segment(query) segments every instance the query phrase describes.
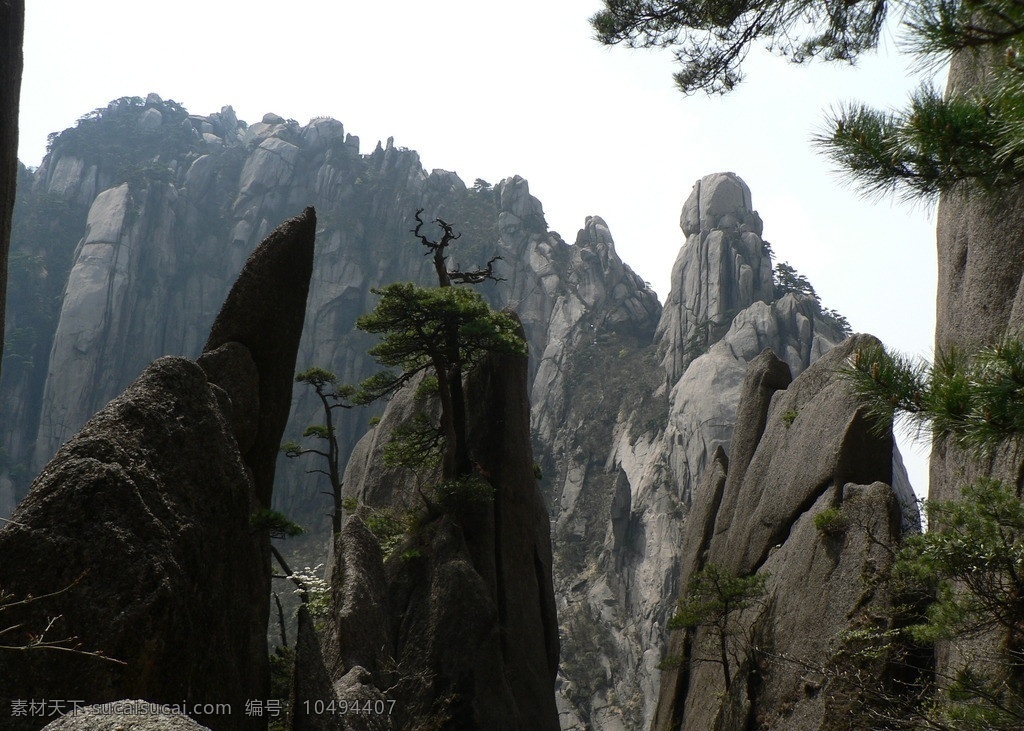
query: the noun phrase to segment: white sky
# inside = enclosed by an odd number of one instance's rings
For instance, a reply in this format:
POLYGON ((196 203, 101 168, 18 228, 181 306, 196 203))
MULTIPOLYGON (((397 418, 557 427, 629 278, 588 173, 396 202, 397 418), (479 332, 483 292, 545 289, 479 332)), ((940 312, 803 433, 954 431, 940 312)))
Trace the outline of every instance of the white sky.
MULTIPOLYGON (((608 222, 621 257, 665 298, 672 264, 683 239, 677 224, 681 206, 696 179, 711 172, 734 171, 747 182, 775 253, 809 277, 824 303, 847 315, 855 331, 870 332, 898 350, 930 356, 935 303, 934 209, 863 200, 833 173, 829 162, 808 147, 828 108, 841 101, 861 100, 880 107, 901 106, 917 77, 908 73, 908 60, 894 53, 865 59, 856 67, 814 64, 794 66, 759 53, 748 66, 746 83, 726 98, 684 97, 673 88, 671 57, 665 53, 600 47, 586 20, 600 8, 600 0, 433 0, 391 0, 386 3, 345 0, 139 2, 135 0, 28 0, 19 156, 26 165, 39 165, 48 133, 70 127, 79 116, 118 97, 156 92, 201 115, 231 104, 240 118, 253 124, 269 111, 305 124, 312 116, 333 116, 361 140, 363 153, 388 137, 419 152, 426 167, 454 170, 469 184, 479 176, 492 183, 516 173, 525 177, 544 206, 549 225, 571 243, 587 215, 600 215, 608 222)), ((921 493, 927 478, 925 449, 903 447, 914 485, 921 493)))

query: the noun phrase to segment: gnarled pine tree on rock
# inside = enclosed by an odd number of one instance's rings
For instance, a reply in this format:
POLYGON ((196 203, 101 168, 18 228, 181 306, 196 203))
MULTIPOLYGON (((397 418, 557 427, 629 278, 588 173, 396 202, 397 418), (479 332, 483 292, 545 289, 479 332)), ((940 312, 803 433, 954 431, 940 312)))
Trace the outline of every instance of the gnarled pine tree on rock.
POLYGON ((413 231, 430 255, 438 278, 438 288, 427 288, 403 281, 371 290, 381 298, 375 310, 356 321, 358 329, 383 336, 380 342, 368 351, 384 366, 401 368, 400 372, 384 371, 364 381, 356 400, 364 403, 383 397, 390 397, 419 374, 429 370, 436 379, 441 410, 440 425, 435 438, 443 441, 442 480, 473 474, 473 467, 467 441, 466 400, 462 376, 487 352, 525 356, 527 344, 518 333, 518 323, 511 314, 493 311, 478 292, 453 285, 479 283, 489 279, 498 280, 492 266, 499 257, 492 258, 483 269, 465 271, 448 269, 446 250, 459 236, 449 223, 439 218, 434 220, 443 233, 435 242, 422 233, 422 208, 415 215, 417 225, 413 231))

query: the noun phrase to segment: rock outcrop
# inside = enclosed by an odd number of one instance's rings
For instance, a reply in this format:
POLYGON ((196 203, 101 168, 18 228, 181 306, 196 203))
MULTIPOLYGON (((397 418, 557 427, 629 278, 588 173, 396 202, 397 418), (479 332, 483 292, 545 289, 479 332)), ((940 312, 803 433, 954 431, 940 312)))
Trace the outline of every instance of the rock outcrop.
POLYGON ((675 383, 692 360, 722 336, 735 316, 756 301, 768 303, 774 299, 771 258, 760 237, 763 229, 762 221, 752 206, 750 189, 734 172, 705 176, 698 181, 684 204, 679 224, 687 240, 673 267, 672 277, 673 287, 658 327, 658 338, 663 355, 662 362, 670 385, 675 383))
POLYGON ((739 628, 730 627, 728 674, 716 660, 719 637, 710 626, 676 632, 669 652, 669 668, 663 675, 654 730, 685 729, 785 728, 789 729, 852 728, 850 716, 871 711, 827 674, 842 645, 844 631, 868 628, 883 630, 896 622, 895 603, 884 582, 914 497, 892 489, 893 458, 892 435, 874 436, 836 370, 843 360, 872 340, 858 335, 830 351, 789 385, 788 367, 768 350, 752 362, 743 386, 734 440, 735 461, 719 450, 696 492, 684 536, 679 584, 683 592, 694 575, 712 565, 732 576, 764 576, 764 595, 738 618, 739 628), (830 525, 814 521, 826 510, 838 511, 830 525))
POLYGON ((239 441, 246 464, 251 469, 259 505, 270 507, 277 456, 290 409, 296 357, 305 318, 307 297, 313 268, 316 219, 314 208, 309 207, 299 216, 279 226, 251 255, 213 324, 199 363, 204 366, 204 358, 209 358, 206 370, 212 381, 230 393, 236 391, 233 408, 251 409, 251 413, 237 421, 244 423, 245 437, 239 441), (250 382, 246 393, 239 388, 238 373, 256 373, 255 393, 250 382), (229 351, 233 343, 243 347, 229 351))
POLYGON ((623 730, 649 726, 655 710, 668 621, 678 591, 684 539, 690 532, 688 515, 696 487, 720 447, 729 450, 747 366, 766 346, 781 354, 791 373, 799 374, 843 338, 843 334, 823 317, 814 298, 792 294, 773 300, 770 252, 760 237, 761 225, 744 182, 731 173, 703 177, 688 199, 681 218, 686 242, 675 263, 671 295, 656 327, 637 330, 655 335, 627 342, 612 329, 596 328, 589 347, 569 351, 562 369, 567 408, 548 422, 542 402, 534 424, 558 423, 558 427, 540 437, 546 449, 543 471, 554 475, 551 502, 555 509, 556 585, 563 636, 563 660, 559 675, 564 728, 623 730), (714 318, 716 327, 703 327, 714 318))
MULTIPOLYGON (((811 297, 775 295, 770 254, 745 184, 731 173, 702 178, 685 205, 681 219, 686 242, 674 268, 673 289, 664 312, 651 289, 620 260, 606 222, 589 216, 572 246, 547 229, 543 208, 520 176, 468 188, 453 172, 424 170, 416 153, 386 141, 367 155, 336 120, 317 119, 304 126, 272 114, 249 126, 227 108, 208 116, 190 115, 174 103, 154 96, 116 101, 56 138, 51 154, 27 180, 22 229, 15 238, 21 274, 12 306, 18 331, 0 390, 0 410, 16 416, 16 426, 0 436, 0 512, 22 495, 29 475, 151 359, 166 352, 198 357, 214 315, 247 251, 278 220, 311 201, 319 211, 319 241, 309 294, 308 325, 298 345, 298 369, 322 365, 350 384, 377 370, 365 353, 371 341, 352 326, 376 301, 369 289, 396 280, 430 282, 433 274, 409 232, 416 208, 451 221, 462 234, 451 263, 468 268, 499 254, 495 272, 505 280, 481 287, 490 304, 517 310, 533 355, 527 369, 534 447, 554 534, 554 575, 563 652, 556 701, 563 729, 631 729, 645 726, 655 714, 668 617, 679 589, 689 512, 719 451, 742 463, 739 444, 732 443, 747 365, 769 346, 796 377, 844 337, 811 297)), ((212 344, 200 360, 208 379, 230 395, 231 432, 246 456, 255 448, 262 398, 249 400, 258 363, 254 342, 234 336, 212 344)), ((420 504, 401 490, 403 479, 377 462, 381 440, 415 405, 394 403, 351 455, 348 483, 367 504, 420 504)), ((278 465, 273 507, 312 527, 324 519, 321 489, 304 471, 311 465, 288 461, 278 465)), ((373 698, 388 671, 365 646, 338 641, 337 658, 325 647, 331 684, 373 698)), ((387 574, 348 532, 333 563, 368 578, 352 596, 379 596, 387 574)), ((298 395, 286 430, 291 437, 322 418, 322 404, 307 392, 298 395)), ((354 448, 372 414, 351 410, 337 423, 343 455, 354 448)), ((464 557, 470 541, 439 527, 429 536, 437 556, 464 557)), ((352 599, 350 621, 371 625, 358 608, 378 605, 352 599)), ((486 584, 490 572, 469 563, 486 584)))
MULTIPOLYGON (((229 703, 239 709, 264 684, 253 656, 255 642, 265 636, 265 627, 256 627, 252 599, 264 582, 265 568, 251 536, 252 487, 230 428, 221 411, 217 393, 195 362, 169 356, 154 362, 129 389, 98 414, 50 462, 0 534, 0 586, 15 597, 41 597, 37 602, 3 612, 4 622, 23 627, 6 641, 29 645, 33 633, 90 652, 102 652, 107 658, 45 650, 0 654, 0 704, 6 717, 14 699, 68 698, 94 703, 141 696, 160 703, 178 703, 185 697, 201 703, 229 703), (59 619, 47 631, 50 617, 59 619)), ((243 728, 238 715, 216 719, 216 729, 243 728)), ((10 719, 20 728, 39 728, 42 718, 10 719)))
MULTIPOLYGON (((943 194, 938 207, 937 236, 938 263, 935 348, 938 353, 954 348, 971 350, 994 341, 1006 333, 1019 334, 1024 326, 1024 252, 1019 244, 1024 227, 1024 206, 1019 189, 993 193, 972 186, 943 194)), ((962 487, 978 477, 991 476, 1018 484, 1024 472, 1024 461, 1007 449, 990 461, 980 462, 945 439, 933 444, 928 497, 934 500, 958 499, 962 487)), ((970 93, 983 86, 992 64, 1001 65, 1001 58, 993 62, 986 52, 965 51, 952 58, 946 93, 970 93)))
MULTIPOLYGON (((467 377, 468 426, 472 455, 493 494, 475 499, 461 498, 437 513, 428 513, 384 562, 378 543, 358 517, 349 518, 338 539, 333 580, 333 609, 325 654, 339 702, 383 692, 392 703, 388 728, 439 727, 457 729, 558 730, 554 691, 559 642, 551 575, 551 551, 547 513, 536 482, 530 440, 526 358, 489 355, 467 377)), ((362 513, 382 508, 361 485, 346 481, 346 491, 363 499, 362 513)), ((415 502, 416 477, 407 475, 401 487, 415 502)), ((407 393, 398 397, 389 409, 412 397, 407 393)))
POLYGON ((44 731, 208 731, 206 727, 200 725, 187 716, 175 711, 169 711, 156 704, 136 700, 134 701, 121 701, 111 704, 85 707, 70 715, 63 716, 44 727, 44 731))
MULTIPOLYGON (((213 731, 258 728, 262 719, 245 715, 246 702, 269 696, 266 634, 270 577, 268 535, 251 519, 269 504, 275 454, 287 412, 313 254, 315 215, 311 209, 284 224, 258 247, 240 275, 211 333, 208 352, 198 363, 176 356, 153 361, 127 390, 98 413, 51 459, 0 534, 0 588, 21 603, 4 602, 5 643, 36 648, 0 654, 0 704, 6 715, 16 700, 61 698, 93 703, 136 697, 167 704, 225 704, 231 710, 208 718, 213 731), (275 337, 275 343, 261 342, 261 335, 275 337)), ((38 729, 44 719, 11 716, 15 728, 38 729)))

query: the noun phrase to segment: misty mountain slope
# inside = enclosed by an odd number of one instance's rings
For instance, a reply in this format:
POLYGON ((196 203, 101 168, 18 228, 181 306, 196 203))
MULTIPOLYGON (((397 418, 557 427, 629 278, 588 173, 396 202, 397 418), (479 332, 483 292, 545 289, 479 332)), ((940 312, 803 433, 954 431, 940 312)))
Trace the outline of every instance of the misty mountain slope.
MULTIPOLYGON (((548 342, 565 340, 598 298, 617 301, 623 323, 660 312, 655 294, 616 257, 606 227, 596 218, 586 230, 605 231, 570 246, 547 228, 540 202, 530 196, 527 181, 515 176, 492 188, 482 181, 470 189, 451 171, 424 171, 416 153, 387 143, 366 156, 358 154, 358 142, 335 120, 317 118, 304 127, 270 113, 253 126, 237 120, 229 107, 207 118, 188 114, 177 104, 153 96, 118 100, 53 138, 50 153, 22 190, 18 219, 22 225, 12 251, 24 261, 25 285, 13 299, 9 337, 30 341, 12 349, 8 364, 21 356, 20 367, 6 368, 2 390, 4 413, 18 416, 3 436, 3 462, 0 466, 0 509, 7 513, 41 464, 102 405, 126 386, 150 360, 164 354, 195 355, 233 276, 253 246, 277 222, 312 203, 320 216, 316 264, 298 365, 330 367, 344 382, 357 382, 377 369, 365 352, 373 340, 352 328, 356 318, 373 307, 372 287, 400 280, 431 282, 432 271, 411 231, 416 210, 424 207, 424 220, 444 216, 462 233, 453 262, 468 269, 496 255, 501 282, 484 285, 484 295, 497 307, 512 305, 520 314, 531 348, 531 382, 540 371, 543 392, 562 356, 548 342), (69 210, 58 229, 32 224, 56 205, 69 210)), ((298 517, 317 521, 322 512, 322 498, 300 464, 281 464, 280 506, 298 517)), ((344 414, 339 429, 345 454, 365 428, 370 414, 356 411, 344 414)), ((298 435, 305 425, 323 420, 308 393, 298 399, 288 434, 298 435)))

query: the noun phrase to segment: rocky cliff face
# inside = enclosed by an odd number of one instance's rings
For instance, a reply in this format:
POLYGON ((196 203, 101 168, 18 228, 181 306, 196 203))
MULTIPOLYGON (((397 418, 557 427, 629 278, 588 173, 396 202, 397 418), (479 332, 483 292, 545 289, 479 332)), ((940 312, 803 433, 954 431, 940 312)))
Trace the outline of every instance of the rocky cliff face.
MULTIPOLYGON (((416 153, 386 143, 365 156, 337 120, 317 119, 304 126, 269 113, 257 125, 240 122, 229 108, 208 117, 191 116, 176 104, 153 97, 115 101, 56 138, 49 157, 27 182, 15 242, 20 271, 2 385, 0 410, 17 416, 16 426, 1 435, 0 511, 13 505, 36 467, 149 360, 169 352, 196 356, 232 277, 252 246, 277 221, 312 203, 318 208, 318 244, 297 367, 326 366, 344 382, 355 382, 377 369, 364 354, 371 341, 353 329, 354 320, 375 304, 369 288, 400 279, 430 283, 433 273, 410 232, 414 210, 447 219, 462 233, 451 262, 469 268, 498 254, 497 271, 504 281, 483 288, 493 306, 513 306, 522 320, 531 355, 526 374, 534 449, 553 534, 553 570, 562 652, 556 700, 562 729, 630 729, 646 727, 655 715, 667 640, 666 622, 680 589, 692 507, 701 496, 700 481, 723 449, 736 459, 733 434, 748 364, 769 346, 796 377, 844 337, 811 298, 773 292, 769 251, 747 186, 732 173, 701 179, 682 209, 681 223, 686 240, 674 268, 672 291, 663 310, 653 292, 620 259, 605 221, 588 217, 572 246, 547 229, 542 207, 521 177, 468 188, 453 172, 423 170, 416 153)), ((393 500, 396 477, 377 463, 375 438, 402 416, 395 403, 350 460, 348 481, 363 499, 393 500)), ((322 487, 304 472, 309 464, 279 463, 274 505, 307 524, 323 518, 322 487)), ((291 436, 322 420, 320 403, 310 394, 297 394, 286 433, 291 436)), ((368 412, 351 411, 338 424, 345 454, 367 430, 368 412)), ((367 675, 347 673, 331 682, 374 695, 367 675)), ((456 560, 462 549, 442 540, 437 552, 456 560)), ((367 653, 346 665, 373 674, 367 653)), ((364 585, 372 595, 381 582, 375 578, 364 585)))
MULTIPOLYGON (((719 450, 696 491, 683 539, 680 586, 686 588, 700 570, 714 566, 729 576, 762 576, 764 589, 729 627, 725 665, 718 662, 721 637, 708 625, 674 634, 653 729, 690 729, 783 728, 789 729, 854 728, 870 714, 869 701, 837 683, 828 673, 843 646, 842 633, 868 627, 885 630, 897 622, 896 600, 886 591, 885 579, 904 526, 912 527, 913 496, 891 488, 895 448, 890 435, 874 436, 836 371, 840 364, 872 339, 857 335, 830 351, 790 384, 789 367, 767 350, 751 363, 743 385, 730 459, 719 450), (835 511, 831 523, 815 522, 826 510, 835 511)), ((882 667, 857 668, 871 677, 883 675, 882 667)))
POLYGON ((547 450, 544 471, 555 476, 550 488, 555 509, 556 583, 564 641, 560 691, 564 728, 632 729, 648 726, 654 714, 666 638, 666 624, 678 592, 690 507, 699 480, 719 448, 729 449, 747 365, 767 347, 781 354, 791 372, 799 374, 844 336, 821 316, 815 300, 792 294, 773 300, 770 254, 760 237, 761 225, 746 185, 734 174, 717 174, 700 180, 685 204, 681 221, 686 240, 673 269, 672 293, 657 325, 651 320, 635 341, 612 329, 598 330, 588 347, 571 351, 565 378, 569 394, 565 411, 548 422, 541 402, 535 423, 558 423, 558 428, 540 438, 547 450))
MULTIPOLYGON (((126 385, 149 360, 169 352, 195 356, 234 275, 253 245, 279 220, 312 203, 319 212, 318 248, 311 287, 309 319, 299 350, 299 368, 317 365, 332 369, 343 382, 357 382, 376 368, 364 354, 371 341, 353 328, 354 320, 375 304, 369 288, 400 280, 429 282, 433 273, 410 233, 413 213, 422 206, 425 219, 444 216, 462 233, 454 263, 470 267, 498 253, 500 281, 483 291, 494 306, 513 306, 521 316, 533 353, 546 355, 531 362, 530 378, 536 393, 545 393, 563 357, 559 344, 578 341, 592 323, 590 311, 599 300, 618 303, 615 317, 624 327, 660 312, 655 294, 619 260, 601 219, 590 220, 575 248, 547 229, 542 207, 521 177, 468 189, 453 172, 423 170, 416 153, 388 143, 360 156, 356 139, 335 120, 317 118, 304 127, 271 114, 249 127, 228 108, 206 118, 188 114, 175 103, 151 97, 119 99, 56 138, 50 154, 28 183, 15 244, 23 276, 8 338, 21 337, 13 356, 19 364, 3 377, 3 413, 19 415, 14 428, 2 434, 3 462, 0 466, 0 510, 8 513, 34 473, 89 416, 126 385), (58 220, 47 215, 51 208, 65 213, 58 220)), ((323 512, 319 485, 311 485, 302 465, 283 464, 279 506, 299 518, 319 519, 323 512)), ((288 433, 298 435, 307 424, 321 421, 318 402, 307 393, 295 405, 288 433)), ((345 414, 339 429, 346 453, 366 428, 366 413, 345 414)))
POLYGON ((14 713, 14 700, 54 698, 86 704, 140 697, 167 704, 228 704, 230 712, 210 714, 209 727, 223 731, 261 728, 261 720, 244 713, 248 700, 268 697, 267 621, 270 584, 269 533, 256 519, 269 506, 276 454, 289 407, 295 358, 312 268, 315 214, 311 209, 280 227, 254 251, 224 304, 199 363, 171 355, 151 362, 129 388, 100 411, 56 453, 0 532, 0 579, 6 652, 0 652, 0 698, 5 728, 37 729, 47 721, 46 715, 14 713))
MULTIPOLYGON (((4 331, 9 250, 13 209, 19 167, 17 159, 18 139, 18 117, 23 59, 22 49, 24 30, 24 0, 13 0, 0 5, 0 77, 0 171, 0 332, 4 331)), ((4 349, 0 344, 0 356, 4 349)))
MULTIPOLYGON (((358 462, 346 474, 346 492, 359 500, 360 508, 339 533, 332 579, 333 599, 323 654, 333 685, 309 685, 310 701, 349 701, 373 695, 395 702, 389 718, 379 720, 382 728, 433 728, 555 731, 559 726, 553 693, 559 642, 551 575, 551 547, 548 515, 536 481, 530 436, 526 357, 488 355, 467 377, 468 440, 477 470, 475 492, 459 491, 441 499, 422 475, 403 470, 384 485, 358 462), (380 544, 363 524, 401 504, 419 515, 402 542, 383 560, 380 544), (436 501, 437 508, 426 509, 425 501, 436 501)), ((380 424, 360 442, 359 453, 368 453, 370 465, 383 462, 382 448, 390 439, 414 398, 409 387, 391 402, 380 424)), ((322 675, 315 662, 319 651, 315 646, 297 659, 297 680, 322 675)), ((299 706, 300 724, 318 723, 299 706)))

